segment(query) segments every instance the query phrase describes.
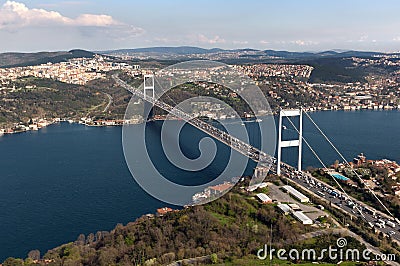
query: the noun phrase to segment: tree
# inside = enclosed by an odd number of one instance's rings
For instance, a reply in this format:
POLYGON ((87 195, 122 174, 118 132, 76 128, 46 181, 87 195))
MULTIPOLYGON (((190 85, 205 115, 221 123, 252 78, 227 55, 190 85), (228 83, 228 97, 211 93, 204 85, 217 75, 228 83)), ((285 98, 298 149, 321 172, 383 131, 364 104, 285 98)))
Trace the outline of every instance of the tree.
POLYGON ((87 238, 86 240, 86 244, 92 244, 94 242, 95 238, 94 234, 92 233, 90 233, 87 238))
POLYGON ((40 251, 38 250, 33 250, 29 252, 27 256, 27 257, 32 259, 33 260, 40 260, 40 251))
POLYGON ((214 254, 211 254, 210 258, 212 263, 213 264, 217 264, 218 262, 218 257, 216 253, 212 253, 214 254))
POLYGON ((337 160, 335 160, 334 164, 334 168, 337 169, 339 164, 339 161, 337 160))
POLYGON ((18 259, 10 257, 11 258, 7 258, 2 265, 5 266, 22 266, 24 265, 24 261, 22 259, 18 259))
POLYGON ((75 242, 76 244, 80 246, 85 244, 86 238, 84 234, 80 234, 75 242))

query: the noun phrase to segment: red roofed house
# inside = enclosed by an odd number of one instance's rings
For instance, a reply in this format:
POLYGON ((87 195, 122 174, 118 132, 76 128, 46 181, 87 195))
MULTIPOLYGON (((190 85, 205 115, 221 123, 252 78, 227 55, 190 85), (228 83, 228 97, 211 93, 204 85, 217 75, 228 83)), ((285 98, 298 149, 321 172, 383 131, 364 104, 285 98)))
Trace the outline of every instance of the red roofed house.
POLYGON ((170 208, 168 207, 165 207, 157 209, 157 213, 160 217, 161 216, 169 212, 174 211, 170 208))
POLYGON ((225 182, 225 183, 214 186, 209 187, 207 190, 209 190, 210 195, 216 195, 224 192, 232 188, 233 186, 234 185, 228 182, 225 182))

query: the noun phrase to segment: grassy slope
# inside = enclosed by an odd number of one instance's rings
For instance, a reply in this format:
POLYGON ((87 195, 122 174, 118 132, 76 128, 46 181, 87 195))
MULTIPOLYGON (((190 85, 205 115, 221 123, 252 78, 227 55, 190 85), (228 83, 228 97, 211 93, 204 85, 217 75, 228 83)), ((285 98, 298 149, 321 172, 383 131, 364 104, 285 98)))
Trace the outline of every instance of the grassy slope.
MULTIPOLYGON (((192 258, 217 254, 221 262, 225 262, 229 265, 258 265, 263 262, 254 259, 254 255, 259 248, 270 242, 270 225, 273 229, 272 236, 273 244, 277 247, 316 247, 321 248, 327 245, 335 243, 337 236, 327 235, 301 243, 296 242, 300 235, 316 229, 304 226, 282 215, 271 205, 262 205, 252 196, 236 187, 231 192, 219 199, 203 206, 191 207, 159 217, 150 218, 142 217, 133 222, 126 225, 117 225, 115 229, 110 232, 99 232, 95 235, 86 236, 82 235, 73 243, 66 244, 49 251, 43 258, 54 260, 53 265, 80 265, 130 265, 152 261, 154 265, 164 265, 174 261, 186 258, 192 258)), ((353 240, 349 239, 349 245, 360 246, 353 240)), ((12 258, 6 262, 13 262, 12 258)))

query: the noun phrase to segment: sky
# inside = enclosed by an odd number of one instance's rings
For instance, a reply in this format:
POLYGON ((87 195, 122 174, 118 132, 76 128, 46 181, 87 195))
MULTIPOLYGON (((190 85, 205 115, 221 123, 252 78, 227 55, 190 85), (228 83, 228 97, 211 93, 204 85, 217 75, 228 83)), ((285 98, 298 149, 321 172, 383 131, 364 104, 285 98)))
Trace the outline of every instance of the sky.
POLYGON ((396 0, 273 0, 249 0, 245 1, 229 0, 205 0, 199 1, 177 0, 99 0, 95 1, 39 0, 24 0, 8 1, 0 0, 0 52, 24 52, 69 50, 78 48, 95 51, 128 48, 163 46, 195 46, 207 48, 247 48, 297 51, 320 51, 333 49, 396 52, 400 51, 400 1, 396 0))

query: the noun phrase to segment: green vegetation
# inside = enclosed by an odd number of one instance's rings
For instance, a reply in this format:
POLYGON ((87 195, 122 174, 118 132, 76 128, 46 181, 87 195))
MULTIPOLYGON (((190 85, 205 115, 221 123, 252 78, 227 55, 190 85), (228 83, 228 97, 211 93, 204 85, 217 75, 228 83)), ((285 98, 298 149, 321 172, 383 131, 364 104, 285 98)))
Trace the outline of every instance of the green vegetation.
MULTIPOLYGON (((307 240, 299 241, 301 235, 316 230, 312 227, 305 226, 279 213, 273 205, 262 205, 251 195, 235 186, 233 190, 221 198, 202 206, 189 207, 177 212, 170 212, 163 216, 148 217, 144 216, 131 223, 124 225, 119 224, 110 232, 99 232, 85 236, 81 234, 75 242, 66 244, 48 251, 37 264, 42 265, 50 262, 50 265, 165 265, 175 261, 186 259, 202 264, 253 265, 264 265, 265 261, 258 260, 254 257, 259 249, 271 241, 274 248, 313 248, 320 250, 334 244, 338 236, 329 234, 318 236, 311 241, 307 240)), ((34 252, 24 261, 10 258, 5 261, 4 265, 28 265, 38 254, 34 252)), ((348 237, 349 247, 355 247, 364 248, 358 242, 348 237)), ((297 263, 300 261, 284 262, 275 263, 297 263)))
MULTIPOLYGON (((0 128, 5 127, 11 127, 16 123, 22 123, 27 124, 31 119, 40 118, 68 118, 79 119, 86 116, 91 117, 95 120, 104 119, 123 119, 127 105, 131 98, 131 94, 124 89, 117 86, 109 76, 105 79, 94 80, 85 85, 77 85, 64 83, 50 79, 43 79, 32 77, 27 77, 18 79, 7 85, 7 89, 0 90, 0 128), (105 110, 110 100, 108 94, 112 99, 109 108, 105 110)), ((139 85, 142 80, 130 78, 133 84, 139 85)))
POLYGON ((49 63, 49 62, 53 63, 57 63, 69 60, 69 59, 86 57, 84 58, 92 58, 94 55, 94 53, 82 50, 73 50, 66 52, 50 52, 28 53, 0 53, 0 67, 20 67, 37 65, 49 63))
POLYGON ((84 116, 90 111, 94 109, 104 107, 107 103, 105 95, 103 95, 97 90, 91 90, 84 86, 75 85, 62 83, 57 81, 46 79, 40 79, 31 77, 27 77, 16 80, 8 86, 15 89, 4 90, 0 91, 0 122, 9 124, 22 122, 26 123, 33 118, 49 118, 72 117, 79 117, 84 116))
MULTIPOLYGON (((124 89, 117 86, 111 78, 112 73, 109 73, 105 79, 94 80, 85 85, 90 91, 97 91, 108 94, 112 97, 112 102, 109 108, 106 112, 103 112, 106 104, 102 106, 102 108, 97 109, 91 112, 90 115, 94 120, 105 119, 123 119, 124 117, 127 106, 132 97, 130 93, 124 89)), ((126 75, 121 73, 120 77, 127 81, 134 86, 139 86, 143 79, 135 79, 126 75)), ((107 104, 109 99, 103 95, 103 99, 105 97, 107 104)))
POLYGON ((315 59, 306 63, 314 67, 314 69, 310 77, 310 81, 314 83, 339 82, 341 83, 358 82, 365 82, 365 79, 368 73, 364 68, 359 67, 355 67, 352 63, 351 58, 324 58, 320 59, 315 59))
MULTIPOLYGON (((232 96, 231 90, 223 86, 217 84, 213 84, 205 82, 198 82, 194 83, 186 83, 176 87, 170 90, 165 94, 161 98, 162 101, 173 106, 187 99, 199 96, 205 96, 213 98, 220 100, 224 102, 233 108, 240 116, 244 116, 245 113, 252 113, 251 109, 245 101, 238 95, 232 96), (200 86, 200 84, 207 84, 207 87, 200 86)), ((156 115, 165 115, 166 112, 156 107, 154 111, 156 115)))
MULTIPOLYGON (((255 266, 260 265, 294 265, 295 263, 289 260, 289 261, 274 259, 271 262, 269 259, 263 260, 258 259, 256 256, 246 256, 242 258, 233 259, 229 258, 224 260, 223 263, 211 264, 206 264, 207 266, 216 265, 221 266, 225 265, 246 266, 251 265, 255 266)), ((363 265, 366 263, 358 262, 343 262, 339 265, 346 266, 363 265)), ((301 266, 315 266, 316 264, 309 262, 310 263, 304 262, 299 262, 295 264, 301 266)), ((323 266, 335 266, 338 264, 334 263, 320 263, 316 265, 323 266)))

